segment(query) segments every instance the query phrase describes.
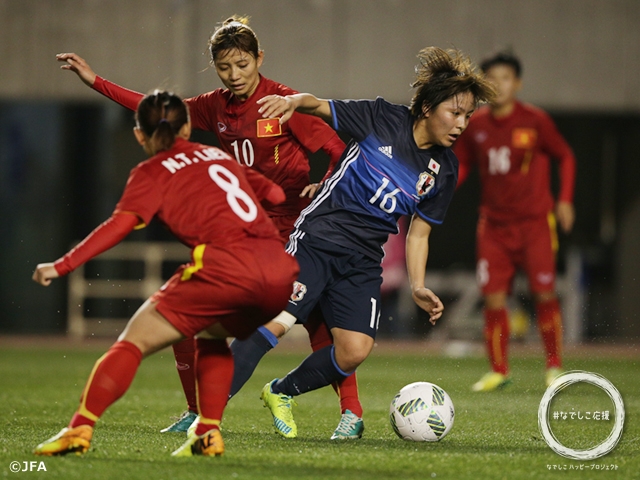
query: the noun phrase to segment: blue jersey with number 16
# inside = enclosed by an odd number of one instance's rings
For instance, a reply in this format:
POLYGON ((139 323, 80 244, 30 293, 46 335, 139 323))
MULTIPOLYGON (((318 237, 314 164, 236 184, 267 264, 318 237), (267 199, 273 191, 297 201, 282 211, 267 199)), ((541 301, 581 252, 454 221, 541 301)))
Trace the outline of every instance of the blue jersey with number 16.
POLYGON ((301 212, 291 239, 304 232, 362 253, 376 260, 381 260, 384 254, 382 247, 389 235, 397 233, 397 222, 400 216, 417 214, 431 224, 442 224, 457 183, 458 161, 451 149, 438 145, 425 150, 417 147, 413 135, 414 120, 408 107, 389 103, 380 97, 375 100, 330 101, 335 129, 349 134, 352 138, 334 172, 309 206, 301 212))

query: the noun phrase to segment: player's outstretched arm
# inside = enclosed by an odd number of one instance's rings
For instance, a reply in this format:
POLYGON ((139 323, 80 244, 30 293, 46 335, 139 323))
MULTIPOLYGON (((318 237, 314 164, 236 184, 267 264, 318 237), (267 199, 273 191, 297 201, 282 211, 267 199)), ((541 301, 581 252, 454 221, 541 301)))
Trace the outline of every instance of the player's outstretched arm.
POLYGON ((32 278, 37 283, 46 286, 50 284, 52 279, 69 273, 79 266, 119 243, 141 222, 135 214, 128 213, 114 214, 112 216, 91 232, 88 236, 69 252, 55 262, 38 264, 32 278))
POLYGON ((75 72, 84 83, 90 87, 94 85, 96 77, 96 73, 91 68, 83 58, 74 53, 61 53, 56 55, 56 61, 65 62, 60 68, 64 70, 69 70, 75 72))
POLYGON ((262 113, 263 118, 269 118, 280 117, 280 123, 282 124, 289 120, 295 111, 303 113, 317 116, 332 124, 332 115, 328 100, 320 99, 311 94, 305 93, 285 96, 271 95, 264 97, 256 102, 261 106, 258 113, 262 113))
POLYGON ((55 56, 57 60, 65 63, 60 69, 74 71, 84 83, 93 89, 110 99, 131 110, 135 111, 144 94, 127 89, 98 76, 85 61, 75 53, 62 53, 55 56))
POLYGON ((430 322, 435 325, 436 322, 442 315, 444 307, 440 299, 429 289, 424 286, 429 247, 429 238, 431 230, 431 225, 414 213, 407 236, 406 243, 406 258, 407 270, 413 299, 418 306, 428 313, 430 322))

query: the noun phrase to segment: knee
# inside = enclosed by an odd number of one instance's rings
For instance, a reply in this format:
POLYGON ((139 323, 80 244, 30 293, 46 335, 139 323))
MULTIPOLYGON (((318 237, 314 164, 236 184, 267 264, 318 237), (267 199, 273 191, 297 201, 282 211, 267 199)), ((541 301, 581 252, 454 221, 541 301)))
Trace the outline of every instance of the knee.
POLYGON ((484 305, 486 309, 493 310, 501 309, 506 307, 506 293, 502 292, 487 294, 484 297, 484 305))
POLYGON ((335 343, 335 359, 340 369, 346 372, 352 372, 367 358, 373 346, 373 339, 367 337, 371 341, 353 341, 345 345, 338 342, 335 343))

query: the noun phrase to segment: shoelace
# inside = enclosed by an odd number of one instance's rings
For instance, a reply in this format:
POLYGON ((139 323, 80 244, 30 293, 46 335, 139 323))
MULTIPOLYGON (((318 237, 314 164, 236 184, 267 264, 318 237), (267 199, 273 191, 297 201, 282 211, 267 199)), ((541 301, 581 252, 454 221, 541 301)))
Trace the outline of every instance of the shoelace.
POLYGON ((345 434, 349 434, 359 419, 354 415, 349 415, 347 419, 347 415, 343 415, 339 424, 336 430, 337 432, 345 434))

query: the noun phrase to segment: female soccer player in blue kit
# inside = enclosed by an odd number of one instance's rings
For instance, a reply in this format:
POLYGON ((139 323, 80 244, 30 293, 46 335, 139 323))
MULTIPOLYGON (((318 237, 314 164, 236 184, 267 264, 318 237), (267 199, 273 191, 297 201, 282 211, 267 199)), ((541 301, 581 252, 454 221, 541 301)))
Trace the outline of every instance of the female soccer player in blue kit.
POLYGON ((420 51, 414 86, 416 90, 410 107, 392 104, 383 99, 350 101, 322 100, 310 94, 265 97, 258 101, 263 118, 281 116, 280 123, 286 122, 295 111, 317 116, 352 137, 339 163, 311 204, 301 212, 287 247, 299 262, 301 270, 287 308, 279 317, 304 319, 318 303, 334 339, 334 344, 312 353, 292 372, 265 385, 262 396, 265 406, 270 408, 277 431, 284 435, 297 430, 291 411, 294 396, 328 385, 351 375, 371 352, 379 321, 382 248, 390 233, 397 233, 397 220, 404 215, 412 216, 406 244, 407 269, 414 302, 428 313, 433 324, 441 317, 444 307, 439 298, 425 286, 425 273, 432 225, 442 223, 457 183, 458 161, 450 148, 466 127, 479 102, 490 101, 495 95, 494 89, 460 51, 429 47, 420 51))

